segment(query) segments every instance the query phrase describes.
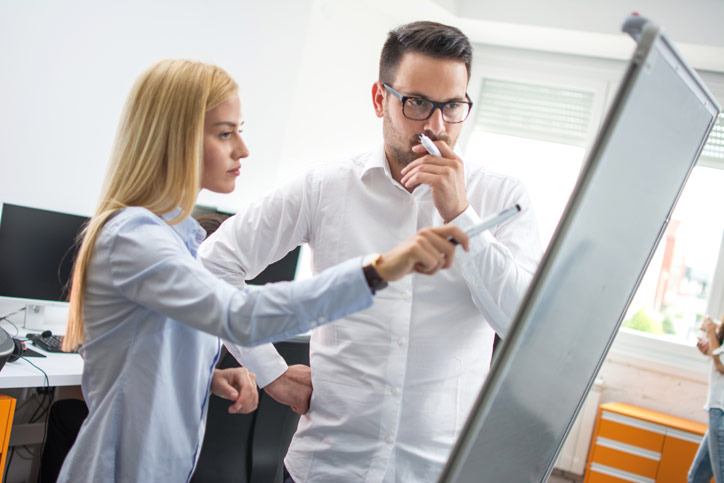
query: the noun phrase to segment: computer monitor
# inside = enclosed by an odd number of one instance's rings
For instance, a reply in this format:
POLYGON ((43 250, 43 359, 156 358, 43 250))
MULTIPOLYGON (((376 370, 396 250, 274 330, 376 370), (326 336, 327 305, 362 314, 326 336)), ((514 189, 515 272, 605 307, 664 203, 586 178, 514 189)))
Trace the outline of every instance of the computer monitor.
POLYGON ((38 329, 43 328, 45 307, 49 305, 67 309, 67 299, 70 276, 78 245, 78 236, 88 219, 87 217, 6 203, 1 203, 0 208, 0 299, 4 302, 13 302, 25 305, 25 328, 38 329))
MULTIPOLYGON (((262 285, 275 282, 296 280, 306 278, 312 274, 310 272, 307 276, 306 270, 301 276, 299 266, 301 261, 300 254, 302 247, 298 246, 290 251, 283 257, 270 265, 253 279, 246 281, 251 285, 262 285)), ((213 206, 196 205, 192 212, 192 216, 198 219, 204 216, 215 216, 218 220, 218 214, 222 217, 229 217, 235 214, 228 211, 223 211, 213 206)), ((210 229, 202 224, 207 231, 210 229)))

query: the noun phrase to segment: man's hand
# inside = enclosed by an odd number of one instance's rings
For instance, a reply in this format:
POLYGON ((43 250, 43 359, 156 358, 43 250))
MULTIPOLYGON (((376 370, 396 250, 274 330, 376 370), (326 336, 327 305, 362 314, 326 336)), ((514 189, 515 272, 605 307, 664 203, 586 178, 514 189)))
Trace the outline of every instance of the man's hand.
MULTIPOLYGON (((421 184, 426 184, 430 186, 433 202, 443 219, 444 223, 448 223, 462 213, 467 208, 468 204, 466 193, 463 162, 443 140, 433 141, 442 154, 442 158, 428 154, 416 159, 401 170, 402 177, 401 184, 410 191, 421 184)), ((413 153, 422 154, 427 153, 422 143, 412 147, 413 153)))
POLYGON ((229 414, 240 413, 245 414, 256 410, 258 405, 258 393, 254 374, 250 372, 244 367, 224 369, 215 369, 212 379, 211 388, 211 392, 220 397, 234 402, 228 409, 229 414))
POLYGON ((276 402, 290 406, 293 411, 298 414, 303 415, 307 413, 309 409, 309 405, 313 389, 311 379, 311 370, 307 365, 290 365, 286 372, 263 388, 276 402))

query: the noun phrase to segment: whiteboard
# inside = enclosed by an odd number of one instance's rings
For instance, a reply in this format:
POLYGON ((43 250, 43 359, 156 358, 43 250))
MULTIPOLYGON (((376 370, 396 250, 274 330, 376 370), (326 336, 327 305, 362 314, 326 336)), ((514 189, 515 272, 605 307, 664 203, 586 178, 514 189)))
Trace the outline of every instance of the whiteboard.
POLYGON ((561 221, 517 314, 450 457, 440 477, 439 482, 525 482, 546 481, 567 434, 616 335, 629 304, 669 220, 677 199, 718 116, 719 104, 657 26, 638 18, 638 31, 632 33, 639 41, 616 97, 585 164, 561 221))

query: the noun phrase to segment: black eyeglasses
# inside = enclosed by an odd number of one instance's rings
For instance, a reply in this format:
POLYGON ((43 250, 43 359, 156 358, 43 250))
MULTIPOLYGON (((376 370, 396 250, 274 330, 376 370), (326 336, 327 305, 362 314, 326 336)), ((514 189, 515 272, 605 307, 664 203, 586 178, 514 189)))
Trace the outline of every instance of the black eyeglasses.
POLYGON ((467 101, 456 101, 438 102, 429 100, 421 97, 409 96, 405 96, 400 93, 387 84, 383 83, 384 88, 401 101, 403 115, 410 120, 428 120, 436 109, 441 109, 444 122, 453 123, 459 123, 464 121, 468 116, 473 104, 468 95, 466 94, 467 101))

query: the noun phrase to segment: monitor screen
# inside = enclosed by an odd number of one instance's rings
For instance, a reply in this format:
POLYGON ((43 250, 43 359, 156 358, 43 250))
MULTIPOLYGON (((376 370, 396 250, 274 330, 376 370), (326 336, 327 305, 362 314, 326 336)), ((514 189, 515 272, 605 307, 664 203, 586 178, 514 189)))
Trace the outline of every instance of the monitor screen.
MULTIPOLYGON (((251 285, 261 285, 274 282, 298 280, 311 277, 311 270, 308 275, 305 270, 300 276, 300 269, 299 271, 301 247, 297 246, 283 257, 270 265, 263 271, 253 279, 246 281, 251 285)), ((192 215, 201 225, 207 232, 207 236, 211 235, 218 227, 218 225, 234 214, 230 212, 221 211, 214 207, 199 205, 195 205, 192 215)))
POLYGON ((77 237, 88 218, 81 216, 4 203, 0 207, 0 297, 7 297, 48 301, 67 301, 68 284, 73 262, 77 251, 77 237))

